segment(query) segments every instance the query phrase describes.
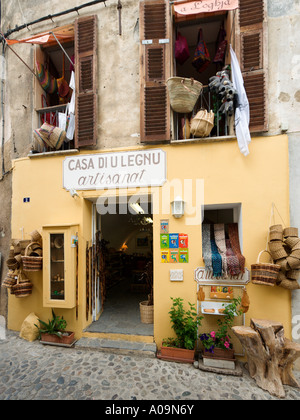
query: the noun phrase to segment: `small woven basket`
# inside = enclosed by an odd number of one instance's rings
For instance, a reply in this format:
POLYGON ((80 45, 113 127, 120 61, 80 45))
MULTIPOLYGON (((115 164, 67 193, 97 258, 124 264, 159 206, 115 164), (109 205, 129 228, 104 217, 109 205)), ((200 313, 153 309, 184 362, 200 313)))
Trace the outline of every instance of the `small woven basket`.
POLYGON ((294 280, 298 280, 300 276, 300 271, 299 269, 297 270, 290 270, 286 272, 286 277, 289 279, 294 280))
POLYGON ((154 309, 153 305, 148 305, 148 301, 143 301, 141 302, 140 303, 140 310, 141 322, 147 324, 153 324, 154 320, 154 309))
POLYGON ((21 298, 29 296, 32 292, 32 288, 33 286, 31 282, 23 275, 25 274, 20 273, 17 280, 16 284, 12 287, 13 291, 13 293, 17 298, 21 298))
POLYGON ((193 79, 178 77, 170 77, 166 82, 168 89, 170 100, 171 108, 176 112, 185 114, 186 113, 190 113, 193 109, 202 90, 204 86, 200 82, 193 79))
POLYGON ((2 283, 2 287, 9 288, 13 287, 17 282, 18 272, 17 272, 13 270, 9 270, 5 278, 2 283))
POLYGON ((283 246, 283 245, 282 241, 272 241, 268 243, 270 251, 273 260, 277 261, 276 260, 284 258, 288 256, 288 255, 283 246))
POLYGON ((277 280, 279 271, 280 269, 280 265, 272 263, 260 263, 260 259, 261 255, 265 252, 269 254, 272 260, 271 252, 264 250, 259 253, 256 264, 251 264, 251 273, 252 283, 257 284, 270 286, 274 286, 277 280))
POLYGON ((196 137, 208 137, 214 125, 214 115, 213 111, 207 112, 207 110, 200 110, 191 121, 191 134, 196 137))
POLYGON ((39 271, 42 269, 42 265, 43 257, 30 255, 30 251, 29 251, 32 244, 37 244, 35 243, 30 243, 26 248, 25 250, 25 254, 26 255, 22 256, 23 270, 26 271, 39 271))
POLYGON ((284 229, 283 232, 284 237, 298 237, 298 228, 292 227, 288 227, 284 229))

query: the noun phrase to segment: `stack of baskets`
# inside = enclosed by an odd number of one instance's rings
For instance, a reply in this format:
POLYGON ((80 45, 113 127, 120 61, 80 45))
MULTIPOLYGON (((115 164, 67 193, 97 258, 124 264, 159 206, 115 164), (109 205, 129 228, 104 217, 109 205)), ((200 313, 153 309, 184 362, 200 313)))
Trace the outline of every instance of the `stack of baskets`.
POLYGON ((280 267, 277 283, 278 286, 291 290, 300 289, 300 286, 297 281, 300 276, 300 239, 298 236, 298 229, 293 227, 288 227, 283 229, 282 225, 272 225, 269 230, 269 249, 273 259, 280 267))
POLYGON ((39 242, 32 242, 26 247, 25 252, 25 254, 26 255, 22 256, 23 270, 26 271, 40 271, 42 268, 42 263, 43 259, 42 254, 42 248, 39 242))

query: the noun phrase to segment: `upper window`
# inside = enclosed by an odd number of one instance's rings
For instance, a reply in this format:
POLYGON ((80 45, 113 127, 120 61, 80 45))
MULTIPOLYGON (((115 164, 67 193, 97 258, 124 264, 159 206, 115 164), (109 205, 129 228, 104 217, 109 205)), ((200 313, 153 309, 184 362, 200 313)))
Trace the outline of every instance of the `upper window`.
MULTIPOLYGON (((179 15, 167 0, 142 0, 140 4, 141 86, 141 141, 145 142, 154 141, 167 141, 186 138, 188 122, 202 108, 215 112, 214 126, 209 136, 224 136, 234 134, 234 121, 231 107, 225 110, 224 97, 217 95, 208 87, 212 77, 227 66, 230 78, 230 58, 229 45, 232 45, 239 58, 245 86, 250 106, 250 132, 267 131, 266 83, 266 40, 264 0, 239 0, 240 8, 232 11, 225 10, 214 13, 208 13, 185 15, 179 15), (166 82, 172 75, 196 80, 202 83, 203 89, 192 111, 184 114, 172 110, 166 82), (197 71, 192 64, 198 41, 202 36, 207 48, 210 61, 206 68, 197 71), (186 43, 187 57, 182 63, 175 56, 175 43, 179 36, 183 37, 186 43), (223 39, 227 45, 225 53, 217 57, 223 39)), ((196 2, 176 1, 173 3, 189 7, 196 2)))

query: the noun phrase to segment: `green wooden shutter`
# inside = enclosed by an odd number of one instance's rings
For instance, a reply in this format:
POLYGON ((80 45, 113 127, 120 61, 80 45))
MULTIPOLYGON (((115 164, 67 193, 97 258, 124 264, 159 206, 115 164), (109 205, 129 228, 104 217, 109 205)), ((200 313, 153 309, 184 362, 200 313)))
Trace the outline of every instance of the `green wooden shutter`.
POLYGON ((141 142, 157 142, 170 140, 170 107, 167 89, 165 82, 170 76, 170 48, 171 42, 170 35, 171 31, 169 1, 167 0, 144 0, 140 2, 140 89, 140 128, 141 142))
POLYGON ((90 146, 96 145, 97 139, 97 86, 96 82, 97 78, 97 16, 90 16, 76 19, 75 24, 75 66, 76 88, 76 102, 75 121, 76 125, 75 132, 75 147, 90 146))

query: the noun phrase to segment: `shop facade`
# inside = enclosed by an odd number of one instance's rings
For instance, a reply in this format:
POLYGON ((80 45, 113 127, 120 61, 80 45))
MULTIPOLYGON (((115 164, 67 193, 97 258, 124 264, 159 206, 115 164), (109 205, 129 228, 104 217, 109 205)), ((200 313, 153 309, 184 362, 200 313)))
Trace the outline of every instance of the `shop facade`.
MULTIPOLYGON (((93 308, 91 282, 87 283, 87 250, 93 242, 93 219, 97 213, 103 214, 109 203, 113 206, 122 196, 126 208, 128 201, 141 203, 141 197, 149 197, 152 204, 153 232, 154 321, 153 339, 159 347, 163 338, 172 335, 168 313, 171 302, 170 297, 181 297, 186 301, 197 303, 197 284, 194 270, 205 265, 202 256, 202 217, 206 210, 219 210, 219 218, 223 217, 224 209, 232 209, 239 227, 241 248, 246 260, 246 268, 249 272, 252 264, 256 262, 259 252, 265 250, 272 206, 275 201, 284 220, 289 220, 288 191, 288 147, 286 135, 273 138, 258 138, 252 145, 253 152, 246 164, 241 159, 234 140, 221 144, 196 144, 155 147, 143 147, 93 153, 76 154, 71 156, 56 156, 49 159, 42 157, 27 157, 14 161, 12 236, 17 239, 23 232, 25 239, 35 228, 42 233, 45 271, 28 274, 33 284, 32 294, 23 300, 9 295, 8 329, 19 330, 25 317, 33 311, 42 319, 49 318, 51 306, 67 320, 70 329, 74 330, 78 338, 82 336, 85 329, 105 312, 105 301, 102 308, 93 308), (63 186, 70 169, 73 175, 73 182, 94 177, 95 162, 108 161, 108 157, 114 162, 118 161, 120 166, 114 165, 115 174, 122 172, 122 168, 130 162, 133 166, 127 167, 135 181, 135 187, 98 189, 89 187, 82 188, 77 184, 74 196, 63 186), (61 300, 55 297, 49 301, 51 256, 49 252, 51 248, 50 234, 65 234, 65 297, 61 300), (185 262, 163 261, 161 243, 161 222, 168 220, 169 232, 185 234, 188 239, 188 258, 185 262), (144 156, 156 156, 160 154, 160 172, 155 185, 138 185, 141 181, 137 174, 140 168, 137 164, 144 156), (178 195, 186 202, 183 217, 176 218, 172 215, 171 204, 178 195), (171 274, 173 270, 181 273, 182 277, 172 278, 171 274), (267 163, 264 157, 267 153, 270 158, 267 163), (269 147, 272 142, 272 156, 269 147), (30 199, 24 202, 24 196, 30 199)), ((271 287, 252 284, 249 276, 245 283, 251 304, 245 318, 246 325, 252 317, 264 319, 276 319, 282 322, 287 332, 291 332, 291 296, 289 291, 279 287, 271 287)))
MULTIPOLYGON (((49 320, 52 309, 67 320, 69 330, 75 331, 77 339, 86 335, 154 341, 159 349, 163 338, 173 335, 169 315, 172 296, 194 303, 204 316, 200 332, 210 330, 216 326, 216 316, 204 312, 198 293, 203 286, 206 301, 220 303, 224 300, 211 297, 213 286, 231 288, 230 296, 240 296, 246 289, 250 300, 249 310, 235 323, 248 326, 251 318, 276 320, 284 325, 286 337, 294 339, 291 300, 298 302, 296 290, 258 285, 251 282, 251 265, 256 262, 260 252, 267 248, 269 224, 290 225, 290 198, 291 168, 291 142, 274 93, 277 89, 277 72, 271 73, 267 68, 275 68, 277 50, 268 39, 275 39, 277 16, 269 16, 265 0, 253 2, 249 20, 248 1, 227 0, 224 10, 215 10, 216 2, 204 2, 211 10, 197 10, 195 2, 179 2, 176 7, 168 0, 122 1, 122 7, 100 1, 91 8, 55 17, 56 26, 48 20, 46 32, 52 34, 43 46, 34 43, 45 31, 44 24, 36 23, 29 35, 26 28, 8 34, 8 38, 30 39, 28 43, 10 44, 26 63, 54 63, 60 70, 70 67, 54 37, 60 41, 70 57, 75 56, 75 84, 76 98, 74 139, 57 148, 37 141, 33 133, 53 113, 66 111, 66 104, 51 103, 46 108, 42 98, 43 88, 10 49, 6 49, 7 78, 4 84, 7 107, 3 123, 5 143, 12 165, 6 179, 11 179, 10 187, 2 187, 2 200, 11 192, 11 207, 5 217, 11 240, 29 240, 31 232, 37 230, 43 238, 43 269, 26 273, 33 287, 30 295, 21 299, 7 292, 7 328, 19 331, 26 316, 33 311, 40 319, 49 320), (250 125, 251 143, 243 150, 241 139, 236 137, 234 116, 228 111, 218 114, 219 105, 208 91, 209 79, 231 62, 230 43, 237 54, 250 105, 250 125), (205 273, 203 234, 205 224, 237 225, 241 252, 245 259, 245 270, 239 278, 226 278, 205 273), (166 82, 171 76, 200 80, 204 87, 196 107, 216 111, 215 126, 206 138, 188 134, 188 121, 196 112, 184 114, 173 110, 166 82), (130 328, 119 326, 98 329, 107 314, 109 289, 117 290, 126 276, 130 291, 128 301, 138 314, 130 328), (222 63, 215 63, 200 73, 190 64, 201 25, 211 58, 216 54, 216 42, 219 32, 227 31, 227 51, 222 63), (148 262, 153 266, 153 287, 154 319, 150 327, 140 331, 139 300, 130 301, 145 284, 139 280, 148 262), (176 37, 179 32, 187 39, 191 57, 180 66, 174 56, 176 37), (172 208, 178 198, 185 207, 177 218, 172 208), (133 209, 137 203, 143 211, 133 209)), ((33 19, 40 19, 40 10, 32 10, 33 19)), ((13 13, 7 13, 6 20, 15 24, 13 13)), ((244 355, 240 345, 236 340, 236 354, 244 355)), ((291 119, 293 130, 298 131, 296 119, 291 119)), ((298 214, 294 204, 292 215, 298 214)), ((291 223, 297 225, 295 215, 291 223)))

